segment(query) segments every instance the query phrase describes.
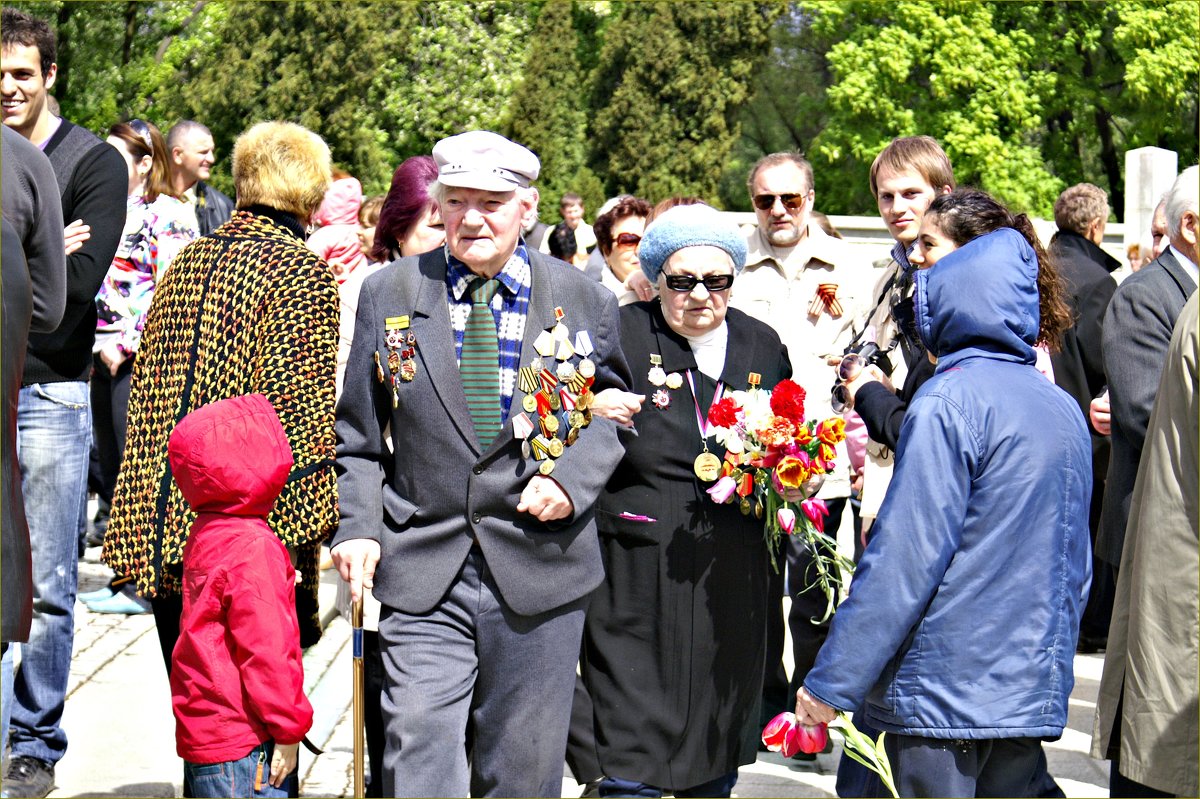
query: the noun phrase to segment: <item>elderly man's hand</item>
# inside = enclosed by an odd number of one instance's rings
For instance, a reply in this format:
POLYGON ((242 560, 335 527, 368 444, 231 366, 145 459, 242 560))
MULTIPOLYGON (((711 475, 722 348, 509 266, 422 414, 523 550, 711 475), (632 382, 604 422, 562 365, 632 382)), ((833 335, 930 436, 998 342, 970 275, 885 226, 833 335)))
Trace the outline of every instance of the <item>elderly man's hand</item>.
POLYGON ((822 723, 827 724, 833 721, 837 716, 837 710, 813 697, 805 688, 801 687, 797 693, 797 700, 795 713, 800 724, 811 726, 822 723))
POLYGON ((517 512, 527 512, 544 523, 568 518, 574 511, 573 502, 558 482, 551 478, 539 474, 532 477, 522 493, 517 508, 517 512))
POLYGON ((342 579, 349 584, 352 602, 357 602, 363 597, 363 588, 373 588, 373 578, 380 556, 380 543, 371 539, 350 539, 339 544, 331 550, 331 557, 342 579))

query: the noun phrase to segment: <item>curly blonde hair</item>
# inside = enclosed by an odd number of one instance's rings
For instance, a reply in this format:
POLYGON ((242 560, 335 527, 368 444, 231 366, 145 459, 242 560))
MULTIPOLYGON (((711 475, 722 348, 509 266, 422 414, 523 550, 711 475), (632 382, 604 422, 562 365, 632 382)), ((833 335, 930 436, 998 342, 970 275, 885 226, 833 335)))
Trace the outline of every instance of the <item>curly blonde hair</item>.
POLYGON ((292 214, 306 223, 319 207, 332 181, 331 151, 319 135, 301 126, 290 122, 269 121, 256 124, 239 136, 233 148, 232 171, 237 195, 237 206, 264 205, 292 214))

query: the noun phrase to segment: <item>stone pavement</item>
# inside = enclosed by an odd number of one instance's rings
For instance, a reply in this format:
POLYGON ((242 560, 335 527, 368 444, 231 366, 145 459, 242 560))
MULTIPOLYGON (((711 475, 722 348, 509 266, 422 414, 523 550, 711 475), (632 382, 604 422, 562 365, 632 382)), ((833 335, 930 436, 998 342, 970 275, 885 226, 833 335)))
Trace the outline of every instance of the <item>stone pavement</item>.
MULTIPOLYGON (((69 737, 69 749, 57 769, 57 787, 50 797, 175 797, 181 794, 182 765, 176 754, 169 691, 151 615, 123 616, 95 614, 76 604, 76 645, 63 724, 69 737)), ((306 689, 317 715, 310 737, 326 751, 318 758, 301 749, 302 797, 348 797, 352 791, 350 627, 332 611, 335 573, 324 572, 322 590, 323 619, 329 622, 323 639, 305 653, 306 689)), ((1070 703, 1070 727, 1061 740, 1047 745, 1050 769, 1068 797, 1107 797, 1108 763, 1087 757, 1091 727, 1103 656, 1076 656, 1076 687, 1070 703)), ((773 754, 761 754, 755 764, 742 768, 735 797, 834 797, 835 772, 840 752, 840 742, 831 754, 819 756, 815 764, 802 765, 773 754)), ((98 562, 99 549, 90 549, 80 564, 80 592, 94 590, 104 585, 110 572, 98 562)), ((564 769, 563 796, 579 796, 581 789, 564 769)))

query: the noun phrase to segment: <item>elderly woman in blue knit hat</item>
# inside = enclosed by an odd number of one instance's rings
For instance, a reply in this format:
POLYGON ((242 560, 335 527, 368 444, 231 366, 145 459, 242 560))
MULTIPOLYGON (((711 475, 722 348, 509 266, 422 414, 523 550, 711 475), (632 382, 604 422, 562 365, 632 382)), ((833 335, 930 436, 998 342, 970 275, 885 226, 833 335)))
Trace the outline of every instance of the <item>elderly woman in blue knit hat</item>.
POLYGON ((740 512, 737 504, 718 504, 705 494, 719 473, 724 450, 708 432, 709 409, 725 393, 757 384, 768 389, 792 373, 787 351, 771 328, 727 305, 747 253, 735 225, 706 205, 677 206, 658 217, 646 231, 639 248, 641 267, 660 294, 657 299, 621 308, 621 340, 637 394, 600 395, 593 410, 626 423, 625 455, 595 506, 607 577, 593 595, 585 624, 581 672, 593 701, 596 750, 604 776, 600 796, 730 796, 740 765, 754 762, 765 646, 768 564, 762 521, 740 512))

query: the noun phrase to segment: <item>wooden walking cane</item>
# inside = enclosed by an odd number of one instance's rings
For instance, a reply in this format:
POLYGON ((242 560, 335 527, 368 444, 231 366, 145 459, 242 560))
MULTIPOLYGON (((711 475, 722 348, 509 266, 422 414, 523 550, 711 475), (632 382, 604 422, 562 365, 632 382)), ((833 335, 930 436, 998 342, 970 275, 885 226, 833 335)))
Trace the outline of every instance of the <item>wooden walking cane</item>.
POLYGON ((352 603, 351 610, 353 665, 353 756, 354 796, 360 799, 365 796, 364 734, 365 730, 364 715, 364 670, 363 647, 363 600, 360 598, 352 603))

